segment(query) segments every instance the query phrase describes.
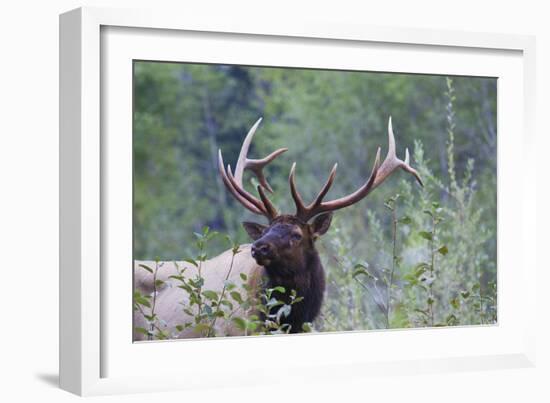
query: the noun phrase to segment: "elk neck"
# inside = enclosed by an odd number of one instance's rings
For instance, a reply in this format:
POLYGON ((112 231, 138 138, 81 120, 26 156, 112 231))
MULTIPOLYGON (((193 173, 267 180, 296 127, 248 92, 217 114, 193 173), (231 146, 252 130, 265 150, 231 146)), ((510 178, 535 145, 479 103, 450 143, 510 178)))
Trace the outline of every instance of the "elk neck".
POLYGON ((267 287, 270 288, 278 286, 283 286, 287 292, 283 295, 279 293, 274 294, 274 297, 286 303, 290 302, 290 291, 295 290, 298 297, 303 297, 303 300, 293 305, 289 316, 282 321, 292 326, 291 333, 296 333, 301 332, 303 323, 307 322, 311 322, 316 318, 320 311, 323 299, 325 288, 325 273, 318 253, 315 247, 303 252, 303 257, 300 261, 286 264, 280 263, 273 263, 265 267, 265 271, 267 275, 267 287))

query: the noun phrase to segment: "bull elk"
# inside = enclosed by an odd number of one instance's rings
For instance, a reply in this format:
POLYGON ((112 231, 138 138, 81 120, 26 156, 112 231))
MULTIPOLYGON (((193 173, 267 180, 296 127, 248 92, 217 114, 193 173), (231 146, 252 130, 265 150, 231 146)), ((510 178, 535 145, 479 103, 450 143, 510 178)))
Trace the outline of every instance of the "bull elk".
MULTIPOLYGON (((260 293, 260 287, 272 288, 282 286, 287 291, 276 296, 287 303, 290 297, 288 290, 294 290, 298 296, 303 298, 301 302, 294 305, 289 315, 281 320, 290 326, 290 332, 301 332, 303 323, 312 321, 319 315, 325 289, 325 273, 314 242, 328 231, 334 211, 348 207, 360 201, 381 184, 395 171, 400 168, 413 175, 421 186, 422 182, 417 171, 409 165, 409 153, 407 148, 404 161, 396 156, 395 141, 390 117, 388 124, 388 151, 384 162, 380 162, 380 147, 377 151, 371 174, 364 184, 351 194, 329 201, 323 200, 335 180, 337 164, 332 168, 327 180, 311 203, 306 204, 297 188, 295 179, 296 163, 292 164, 289 177, 290 192, 296 207, 295 214, 281 214, 269 199, 267 193, 273 192, 264 174, 264 168, 287 149, 282 147, 261 160, 247 158, 249 148, 261 118, 252 127, 243 142, 234 173, 230 165, 225 166, 221 150, 218 154, 218 167, 223 183, 231 195, 244 207, 253 213, 266 218, 267 224, 244 222, 243 226, 254 243, 241 246, 241 252, 234 256, 233 269, 228 276, 226 270, 232 251, 227 251, 203 264, 204 289, 221 290, 225 282, 237 280, 242 272, 247 276, 254 292, 260 293), (243 175, 246 169, 258 178, 257 197, 247 191, 243 185, 243 175)), ((181 308, 189 301, 185 291, 171 284, 171 276, 178 274, 181 267, 185 267, 187 275, 195 275, 198 268, 184 262, 164 262, 157 275, 165 284, 156 294, 156 314, 163 322, 165 327, 177 338, 200 337, 192 328, 177 333, 172 330, 190 318, 181 308)), ((153 290, 154 274, 136 268, 141 264, 153 263, 135 261, 134 286, 142 292, 150 294, 153 290)), ((220 319, 216 324, 215 334, 237 335, 241 333, 230 322, 220 319)), ((134 326, 145 325, 143 313, 135 313, 134 326)), ((144 335, 134 333, 135 339, 140 340, 144 335)))

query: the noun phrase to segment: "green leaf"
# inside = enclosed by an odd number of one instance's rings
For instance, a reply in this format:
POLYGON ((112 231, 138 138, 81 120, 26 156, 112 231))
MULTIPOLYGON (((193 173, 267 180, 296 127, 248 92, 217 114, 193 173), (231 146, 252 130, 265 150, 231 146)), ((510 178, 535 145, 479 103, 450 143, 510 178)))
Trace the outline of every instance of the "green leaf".
POLYGON ((354 270, 352 273, 352 278, 354 278, 354 279, 358 276, 362 274, 375 281, 377 280, 375 276, 368 272, 367 267, 367 266, 361 264, 357 264, 354 266, 354 270))
POLYGON ((139 264, 139 267, 144 269, 152 274, 154 273, 153 269, 152 269, 148 266, 144 264, 139 264))
POLYGON ((205 323, 199 323, 194 327, 194 331, 197 333, 201 333, 206 331, 210 328, 209 324, 205 323))
POLYGON ((270 309, 276 306, 283 305, 283 302, 278 300, 275 298, 271 298, 270 300, 265 303, 266 307, 270 308, 270 309))
POLYGON ((209 233, 206 237, 207 240, 210 240, 217 236, 219 233, 217 231, 213 231, 209 233))
POLYGON ((452 298, 450 301, 451 306, 455 309, 459 309, 460 305, 460 303, 458 299, 459 298, 452 298))
POLYGON ((414 267, 414 274, 417 278, 421 276, 423 274, 430 268, 430 265, 429 264, 425 262, 421 262, 414 267))
POLYGON ((431 241, 433 238, 432 233, 425 231, 418 232, 420 233, 418 234, 423 238, 431 241))
POLYGON ((197 276, 195 279, 189 279, 188 281, 193 287, 197 288, 201 288, 204 284, 204 278, 200 277, 197 276))
POLYGON ((461 291, 461 296, 465 299, 466 299, 470 296, 470 292, 468 291, 461 291))
POLYGON ((358 268, 353 271, 352 276, 354 278, 362 274, 367 276, 371 276, 370 275, 365 269, 361 268, 358 268))
POLYGON ((278 286, 271 289, 272 292, 278 292, 282 294, 283 294, 287 291, 286 290, 285 288, 281 286, 278 286))
POLYGON ((448 253, 448 249, 446 245, 444 245, 437 249, 438 252, 443 255, 447 255, 448 253))
POLYGON ((247 281, 247 275, 244 273, 240 273, 240 277, 243 281, 247 281))
POLYGON ((407 286, 410 287, 414 286, 418 284, 418 279, 412 274, 408 274, 404 276, 404 281, 405 279, 408 283, 407 286))
POLYGON ((241 294, 237 291, 232 291, 230 294, 231 296, 237 303, 242 304, 243 302, 243 300, 241 294))
POLYGON ((148 295, 143 295, 138 291, 134 291, 133 296, 134 299, 142 298, 146 299, 150 299, 151 297, 148 295))
POLYGON ((213 301, 216 300, 217 300, 218 296, 217 292, 210 290, 206 290, 201 293, 208 299, 213 301))
POLYGON ((245 330, 247 326, 247 324, 245 320, 243 318, 239 317, 234 317, 232 320, 233 323, 241 330, 245 330))
POLYGON ((408 216, 405 216, 403 217, 398 220, 399 222, 404 224, 408 224, 412 223, 412 219, 408 216))
POLYGON ((451 314, 447 316, 446 321, 447 325, 453 326, 458 324, 458 320, 456 316, 453 314, 451 314))
POLYGON ((222 305, 228 306, 227 307, 232 310, 233 308, 233 304, 229 301, 224 299, 225 300, 223 300, 219 303, 222 305))
POLYGON ((196 267, 198 267, 198 265, 196 261, 194 259, 190 258, 186 258, 182 261, 184 261, 193 265, 196 267))
POLYGON ((229 280, 226 280, 224 283, 225 286, 228 291, 230 291, 236 287, 236 285, 229 280))
POLYGON ((136 327, 135 330, 137 332, 145 335, 149 335, 148 329, 147 331, 145 328, 140 327, 136 327))
POLYGON ((180 288, 184 290, 188 293, 190 294, 194 292, 193 291, 192 287, 187 284, 181 284, 183 285, 179 285, 178 288, 180 288))
POLYGON ((138 304, 145 306, 149 308, 151 308, 151 305, 149 301, 145 298, 141 296, 137 298, 134 298, 135 302, 138 304))
POLYGON ((165 283, 165 282, 159 279, 158 278, 155 282, 155 286, 158 287, 162 287, 165 283))

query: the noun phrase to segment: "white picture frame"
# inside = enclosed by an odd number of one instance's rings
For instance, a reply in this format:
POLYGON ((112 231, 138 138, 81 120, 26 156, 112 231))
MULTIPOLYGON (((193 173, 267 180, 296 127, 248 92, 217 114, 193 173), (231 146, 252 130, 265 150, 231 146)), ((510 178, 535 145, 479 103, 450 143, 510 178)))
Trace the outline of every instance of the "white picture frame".
POLYGON ((498 258, 499 262, 499 326, 475 327, 279 337, 132 344, 127 319, 119 315, 127 288, 117 288, 128 279, 105 270, 112 259, 124 259, 132 224, 105 212, 125 207, 113 205, 115 199, 123 202, 131 181, 128 170, 127 135, 117 133, 128 133, 128 81, 119 74, 127 74, 127 62, 145 52, 151 60, 180 60, 193 52, 192 61, 235 62, 264 65, 290 65, 288 57, 295 57, 295 66, 342 67, 320 57, 325 51, 346 53, 347 68, 363 69, 362 55, 372 52, 371 70, 459 74, 475 70, 479 75, 500 76, 499 94, 515 95, 513 103, 499 97, 499 161, 530 161, 533 151, 534 38, 527 36, 360 26, 311 21, 282 28, 275 22, 238 19, 216 20, 158 11, 82 8, 60 15, 60 387, 80 395, 90 395, 294 381, 299 378, 336 380, 368 375, 522 367, 534 365, 534 324, 535 284, 526 280, 536 276, 535 241, 534 176, 521 176, 511 164, 499 164, 498 258), (254 359, 267 350, 276 353, 283 350, 297 353, 295 359, 272 365, 278 375, 265 372, 266 364, 254 359), (155 375, 141 376, 135 362, 160 359, 164 360, 155 375), (406 66, 400 63, 399 52, 421 52, 422 58, 408 58, 406 66), (410 353, 408 344, 435 346, 431 352, 410 353), (230 369, 221 365, 212 370, 209 359, 238 363, 230 369), (191 365, 173 366, 168 362, 181 353, 191 365), (204 52, 231 42, 231 52, 204 52), (304 48, 311 52, 308 60, 297 61, 304 48), (185 49, 178 46, 188 33, 192 34, 185 49), (110 162, 113 156, 121 156, 120 168, 110 162), (357 354, 357 346, 377 345, 376 349, 365 347, 357 354), (288 59, 276 61, 284 49, 288 59), (124 253, 116 257, 119 244, 124 253), (402 346, 391 350, 383 346, 402 346), (316 53, 317 44, 324 49, 316 53), (325 354, 315 354, 321 348, 325 354))

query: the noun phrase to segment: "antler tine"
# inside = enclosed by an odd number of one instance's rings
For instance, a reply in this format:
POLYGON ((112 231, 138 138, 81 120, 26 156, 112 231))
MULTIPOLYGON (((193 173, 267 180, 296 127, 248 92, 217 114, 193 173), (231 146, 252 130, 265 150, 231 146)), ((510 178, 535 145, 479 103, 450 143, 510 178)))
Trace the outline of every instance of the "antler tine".
POLYGON ((272 220, 276 218, 279 214, 276 208, 275 207, 267 197, 262 186, 258 185, 257 186, 257 190, 264 205, 266 210, 266 212, 269 216, 270 220, 272 220))
POLYGON ((377 151, 374 164, 368 179, 363 186, 358 189, 353 193, 344 197, 334 200, 320 203, 316 210, 312 211, 308 219, 323 212, 337 210, 356 203, 367 195, 372 189, 380 168, 380 147, 377 151))
POLYGON ((297 217, 305 216, 306 212, 306 207, 302 198, 300 194, 297 189, 295 182, 295 174, 296 162, 294 162, 291 167, 289 178, 289 183, 292 197, 295 203, 297 211, 296 214, 297 217))
POLYGON ((406 150, 406 154, 404 162, 404 164, 401 168, 412 174, 420 185, 424 186, 423 182, 418 172, 409 165, 409 151, 407 147, 406 150))
POLYGON ((396 151, 395 138, 393 133, 392 124, 392 118, 390 115, 388 122, 388 151, 387 156, 396 156, 396 151))
POLYGON ((417 171, 410 167, 409 162, 409 156, 408 149, 406 149, 405 161, 400 160, 396 155, 395 142, 395 137, 393 132, 391 115, 388 122, 388 142, 389 146, 387 155, 379 170, 378 174, 373 185, 373 189, 379 185, 398 168, 400 168, 412 174, 417 180, 422 187, 423 183, 417 171))
POLYGON ((423 184, 418 172, 409 165, 409 153, 407 148, 404 161, 400 160, 396 155, 395 139, 392 126, 392 121, 390 116, 388 123, 388 152, 382 164, 380 164, 380 148, 378 148, 373 168, 367 182, 353 193, 338 199, 326 202, 322 201, 333 182, 337 166, 334 167, 326 183, 319 194, 310 205, 304 206, 303 202, 295 186, 294 179, 294 165, 291 171, 290 183, 291 185, 291 191, 297 207, 297 214, 302 220, 307 221, 315 216, 324 212, 337 210, 359 202, 378 186, 398 168, 400 168, 412 174, 422 187, 423 184))
POLYGON ((271 193, 273 193, 272 189, 264 175, 263 168, 277 157, 288 150, 287 148, 281 148, 271 153, 271 154, 266 157, 262 159, 246 159, 245 168, 251 170, 256 176, 260 184, 263 188, 267 190, 271 193))
POLYGON ((244 197, 236 190, 239 187, 234 187, 225 169, 222 154, 220 149, 218 155, 218 169, 222 178, 222 180, 226 187, 235 198, 246 208, 256 214, 265 215, 264 209, 258 208, 255 204, 250 202, 244 197))
POLYGON ((245 190, 244 187, 241 187, 237 184, 232 172, 231 168, 228 164, 227 168, 227 172, 229 180, 234 189, 244 198, 265 214, 267 212, 266 208, 262 202, 245 190))
POLYGON ((271 193, 274 192, 267 181, 263 172, 263 168, 277 157, 288 150, 287 148, 281 148, 273 152, 266 157, 261 159, 248 159, 247 157, 250 145, 257 129, 263 118, 259 118, 251 128, 248 133, 243 142, 235 169, 235 179, 238 185, 241 187, 243 186, 243 178, 244 170, 248 169, 255 174, 261 186, 271 193))
POLYGON ((228 164, 226 171, 221 152, 219 149, 218 164, 219 170, 225 185, 229 190, 241 204, 254 213, 266 216, 271 222, 278 214, 276 209, 266 196, 263 188, 272 193, 272 189, 266 179, 263 172, 263 168, 288 149, 282 148, 273 152, 266 157, 261 159, 248 159, 247 157, 251 142, 256 131, 263 118, 259 118, 249 131, 242 144, 235 170, 235 176, 228 164), (243 183, 243 174, 246 169, 251 170, 256 176, 260 184, 260 200, 245 190, 243 183))
POLYGON ((242 144, 238 159, 235 168, 235 178, 237 183, 242 187, 242 183, 243 175, 246 164, 247 157, 250 145, 254 135, 258 127, 262 120, 261 116, 250 129, 245 138, 242 144))
POLYGON ((334 181, 338 165, 339 164, 335 163, 331 171, 327 180, 323 186, 317 197, 315 199, 308 207, 312 208, 317 205, 322 204, 321 203, 323 199, 330 189, 334 181))
POLYGON ((317 196, 309 205, 305 206, 302 198, 297 189, 295 182, 295 171, 296 163, 293 163, 289 178, 289 182, 291 190, 291 194, 295 202, 296 208, 297 210, 296 215, 305 221, 317 214, 310 215, 321 205, 322 200, 330 189, 334 181, 338 164, 335 163, 331 171, 327 180, 320 191, 317 196))

